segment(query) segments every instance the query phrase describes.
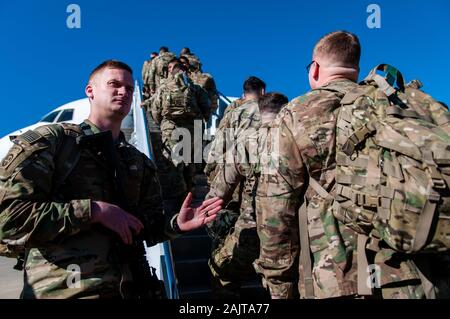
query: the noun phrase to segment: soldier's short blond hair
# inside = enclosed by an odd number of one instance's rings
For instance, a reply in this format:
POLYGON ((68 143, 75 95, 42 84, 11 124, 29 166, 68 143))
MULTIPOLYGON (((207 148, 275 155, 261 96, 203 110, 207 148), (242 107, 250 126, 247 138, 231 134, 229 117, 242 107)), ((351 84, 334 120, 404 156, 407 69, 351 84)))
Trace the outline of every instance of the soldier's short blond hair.
POLYGON ((89 78, 88 82, 90 83, 97 74, 101 71, 106 68, 120 69, 128 71, 132 76, 133 72, 130 66, 123 62, 115 60, 106 60, 99 65, 93 70, 89 76, 89 78))
POLYGON ((321 38, 316 45, 313 52, 313 57, 320 56, 330 60, 330 62, 344 66, 351 67, 358 67, 361 53, 361 48, 359 40, 355 34, 345 31, 336 31, 328 34, 321 38))

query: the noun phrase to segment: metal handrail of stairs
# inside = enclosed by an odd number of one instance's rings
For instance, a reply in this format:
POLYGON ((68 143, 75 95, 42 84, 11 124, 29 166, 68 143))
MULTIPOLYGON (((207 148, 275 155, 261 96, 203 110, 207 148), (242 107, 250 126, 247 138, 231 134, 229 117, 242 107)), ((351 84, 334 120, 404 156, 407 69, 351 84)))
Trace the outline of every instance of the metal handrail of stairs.
MULTIPOLYGON (((147 247, 147 259, 151 267, 156 268, 158 277, 159 279, 164 281, 167 297, 169 299, 178 299, 179 297, 175 275, 173 257, 169 243, 167 241, 151 247, 147 247)), ((154 159, 154 155, 149 135, 148 124, 145 112, 141 106, 142 97, 139 82, 135 80, 135 88, 133 102, 130 114, 133 119, 133 129, 130 140, 130 144, 134 145, 137 149, 143 153, 153 161, 154 159)))

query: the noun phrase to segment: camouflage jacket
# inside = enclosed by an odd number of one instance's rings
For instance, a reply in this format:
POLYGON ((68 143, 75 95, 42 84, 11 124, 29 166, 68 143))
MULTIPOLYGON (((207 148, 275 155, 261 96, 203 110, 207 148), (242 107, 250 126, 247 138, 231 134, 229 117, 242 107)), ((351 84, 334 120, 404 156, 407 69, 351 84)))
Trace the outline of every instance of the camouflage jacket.
POLYGON ((190 64, 198 68, 199 67, 201 67, 201 63, 199 57, 191 53, 187 54, 182 55, 185 56, 188 60, 190 64))
MULTIPOLYGON (((119 237, 99 224, 91 224, 91 201, 102 201, 116 204, 118 197, 110 167, 101 153, 90 147, 81 147, 79 159, 62 185, 55 189, 55 174, 60 149, 65 136, 72 138, 82 133, 78 125, 72 125, 64 131, 54 125, 40 127, 30 133, 17 137, 12 148, 0 166, 0 240, 7 240, 10 244, 23 243, 26 249, 24 291, 23 298, 72 298, 112 296, 118 296, 118 289, 122 275, 118 265, 127 261, 118 261, 115 249, 119 237), (81 279, 78 285, 69 288, 72 272, 74 266, 79 269, 81 279)), ((128 206, 144 224, 147 244, 152 245, 177 236, 163 214, 160 188, 153 165, 149 159, 125 141, 123 133, 115 144, 118 172, 123 177, 125 194, 128 206)), ((99 129, 86 120, 93 133, 98 133, 99 129)))
POLYGON ((142 78, 144 85, 146 85, 148 81, 149 70, 152 62, 152 60, 145 60, 142 69, 142 78))
MULTIPOLYGON (((255 264, 256 271, 262 275, 264 285, 268 287, 273 298, 295 298, 299 292, 300 297, 305 297, 304 266, 300 261, 299 209, 305 199, 307 203, 307 225, 309 244, 307 254, 311 253, 312 264, 311 266, 314 298, 328 298, 353 295, 358 294, 357 261, 357 237, 355 232, 334 218, 331 203, 318 195, 308 184, 309 178, 313 178, 334 195, 335 161, 335 142, 336 120, 342 96, 332 89, 338 85, 341 91, 350 91, 356 84, 348 80, 336 80, 293 100, 281 111, 271 126, 266 144, 267 152, 261 156, 262 171, 260 176, 256 201, 257 209, 261 216, 258 232, 261 243, 260 257, 255 264)), ((391 285, 405 285, 412 281, 417 283, 419 275, 415 266, 407 256, 399 254, 389 248, 383 248, 373 257, 374 263, 381 268, 381 288, 391 285)), ((414 297, 410 295, 400 295, 405 298, 414 297)))
POLYGON ((162 63, 163 59, 167 61, 171 59, 176 57, 174 53, 170 52, 163 52, 152 60, 149 68, 148 69, 148 73, 147 80, 149 88, 153 91, 157 91, 156 90, 161 83, 161 80, 164 79, 164 75, 159 73, 158 70, 158 63, 162 63))
POLYGON ((225 141, 225 135, 228 129, 231 127, 230 124, 231 115, 232 111, 246 103, 246 101, 242 99, 237 99, 228 105, 225 110, 224 115, 218 127, 208 153, 207 162, 206 166, 204 171, 208 179, 208 182, 211 183, 215 176, 215 171, 218 163, 224 163, 223 158, 227 151, 225 141))
POLYGON ((192 79, 194 83, 202 87, 208 94, 209 100, 210 98, 212 113, 213 111, 214 113, 218 106, 218 97, 216 85, 215 81, 211 74, 207 73, 204 73, 200 71, 196 71, 194 72, 190 72, 189 75, 191 79, 192 79))
POLYGON ((228 128, 223 128, 224 131, 225 141, 229 147, 223 158, 225 160, 217 165, 215 177, 211 184, 211 189, 206 198, 211 198, 217 196, 223 198, 225 203, 230 201, 237 186, 242 182, 243 184, 241 211, 249 209, 253 210, 253 191, 255 179, 254 170, 258 162, 257 158, 258 154, 257 144, 258 130, 261 124, 261 119, 258 105, 256 101, 249 101, 234 110, 230 115, 228 128))

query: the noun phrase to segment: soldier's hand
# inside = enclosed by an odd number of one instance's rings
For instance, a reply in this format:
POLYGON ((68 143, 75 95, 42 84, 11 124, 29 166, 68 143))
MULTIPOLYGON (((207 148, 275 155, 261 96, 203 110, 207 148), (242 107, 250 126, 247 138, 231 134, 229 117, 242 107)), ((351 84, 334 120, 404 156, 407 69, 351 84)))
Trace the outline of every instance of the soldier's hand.
POLYGON ((198 228, 212 221, 217 217, 217 213, 222 209, 223 200, 218 197, 212 198, 203 202, 202 205, 196 208, 190 206, 193 196, 190 192, 185 199, 177 218, 177 222, 179 227, 181 231, 190 231, 198 228))
POLYGON ((93 201, 91 205, 91 223, 99 223, 119 235, 124 243, 130 245, 133 241, 133 232, 138 235, 144 227, 140 220, 125 211, 119 207, 115 205, 99 201, 93 201))

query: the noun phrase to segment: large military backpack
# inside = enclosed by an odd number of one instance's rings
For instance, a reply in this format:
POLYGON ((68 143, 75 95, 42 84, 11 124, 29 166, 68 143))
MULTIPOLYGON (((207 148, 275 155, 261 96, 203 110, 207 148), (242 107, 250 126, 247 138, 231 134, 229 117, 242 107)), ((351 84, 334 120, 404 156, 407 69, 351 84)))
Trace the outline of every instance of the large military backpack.
MULTIPOLYGON (((337 120, 336 149, 336 180, 333 211, 336 218, 359 233, 375 240, 381 240, 397 251, 404 253, 440 252, 447 251, 450 247, 450 114, 447 108, 420 90, 416 82, 406 86, 400 71, 388 65, 380 65, 373 69, 364 81, 353 90, 344 95, 337 120), (386 77, 379 75, 376 71, 385 71, 386 77)), ((309 184, 321 195, 332 197, 312 179, 309 184)))
POLYGON ((159 77, 163 78, 167 78, 168 74, 168 65, 170 61, 176 58, 175 54, 171 52, 163 52, 157 57, 155 62, 156 64, 156 72, 159 77))
POLYGON ((168 118, 176 120, 179 119, 185 119, 187 120, 196 118, 200 118, 202 113, 198 105, 194 85, 190 79, 189 79, 181 73, 176 75, 174 79, 166 82, 164 87, 162 90, 162 116, 168 118))

